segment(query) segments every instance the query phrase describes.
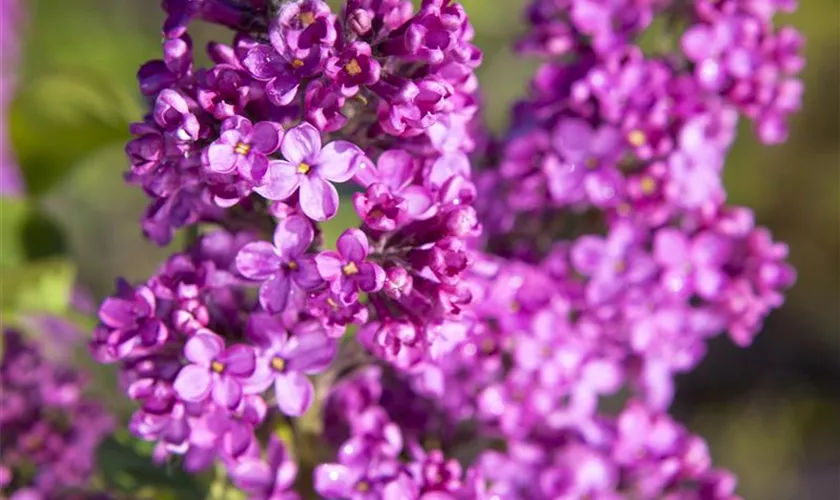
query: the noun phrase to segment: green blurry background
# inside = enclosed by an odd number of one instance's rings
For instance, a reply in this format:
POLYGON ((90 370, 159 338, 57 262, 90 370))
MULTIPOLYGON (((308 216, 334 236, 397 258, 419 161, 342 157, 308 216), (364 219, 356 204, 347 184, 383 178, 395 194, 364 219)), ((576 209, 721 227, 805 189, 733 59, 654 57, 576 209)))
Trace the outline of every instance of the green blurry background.
MULTIPOLYGON (((714 342, 709 356, 699 370, 681 379, 676 412, 691 428, 709 438, 717 464, 733 469, 741 477, 741 495, 751 499, 799 499, 840 498, 840 345, 838 275, 840 209, 838 205, 840 132, 838 121, 840 78, 840 16, 836 0, 802 0, 799 12, 782 20, 800 28, 808 36, 805 110, 793 120, 791 140, 781 147, 759 147, 747 125, 727 165, 726 180, 731 202, 755 208, 759 222, 770 227, 779 240, 788 241, 800 277, 783 310, 774 313, 753 348, 737 349, 723 338, 714 342)), ((98 298, 110 292, 114 277, 145 278, 168 253, 143 241, 137 223, 146 199, 139 190, 123 186, 121 176, 128 166, 122 152, 129 122, 140 118, 142 110, 133 75, 143 61, 159 56, 161 14, 156 0, 22 0, 29 12, 19 94, 15 100, 10 131, 30 189, 37 198, 33 209, 45 214, 35 226, 34 237, 50 239, 42 248, 67 246, 78 269, 78 280, 98 298), (48 229, 48 218, 59 224, 64 236, 48 229)), ((496 131, 505 127, 508 103, 522 92, 535 62, 511 55, 510 42, 524 30, 520 14, 523 0, 462 0, 472 17, 486 61, 479 72, 488 102, 487 120, 496 131)), ((225 31, 203 26, 196 30, 196 47, 215 35, 227 42, 225 31)))

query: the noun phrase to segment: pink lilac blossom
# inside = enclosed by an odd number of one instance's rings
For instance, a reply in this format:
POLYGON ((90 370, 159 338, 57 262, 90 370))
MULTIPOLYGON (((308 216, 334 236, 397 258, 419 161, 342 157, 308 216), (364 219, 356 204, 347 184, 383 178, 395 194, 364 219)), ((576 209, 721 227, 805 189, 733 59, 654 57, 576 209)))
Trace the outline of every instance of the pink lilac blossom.
POLYGON ((788 249, 755 223, 749 209, 727 205, 722 172, 741 115, 755 121, 762 142, 784 140, 786 117, 799 107, 800 35, 773 25, 779 2, 533 0, 526 15, 532 29, 517 49, 547 58, 534 75, 528 95, 513 106, 510 129, 494 138, 481 125, 482 100, 474 70, 482 62, 465 9, 452 0, 424 0, 417 11, 409 0, 349 0, 335 13, 323 0, 268 2, 256 0, 165 1, 163 59, 143 64, 137 76, 150 113, 132 128, 127 179, 152 198, 141 224, 147 237, 164 246, 184 226, 198 234, 144 283, 119 283, 116 294, 102 303, 90 350, 99 362, 119 364, 121 385, 138 407, 128 428, 142 439, 155 442, 158 461, 177 454, 191 473, 220 463, 250 499, 288 499, 317 494, 324 498, 438 500, 598 498, 737 499, 733 474, 714 468, 706 444, 668 416, 677 376, 698 367, 710 339, 725 333, 738 345, 749 345, 796 276, 786 261, 788 249), (222 24, 235 32, 229 45, 209 44, 210 68, 194 68, 188 26, 196 19, 222 24), (671 52, 643 52, 638 41, 657 16, 669 18, 671 52), (335 458, 301 458, 302 425, 323 429, 320 442, 335 458), (359 217, 335 234, 325 232, 343 204, 359 217), (282 420, 298 440, 264 439, 282 420), (629 395, 619 415, 607 413, 602 400, 629 395))

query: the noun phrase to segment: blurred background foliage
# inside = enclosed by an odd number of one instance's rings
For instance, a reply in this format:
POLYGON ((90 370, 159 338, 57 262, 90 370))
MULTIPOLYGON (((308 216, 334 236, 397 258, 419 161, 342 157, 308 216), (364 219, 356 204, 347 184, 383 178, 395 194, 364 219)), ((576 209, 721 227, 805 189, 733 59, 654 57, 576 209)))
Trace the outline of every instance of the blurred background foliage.
MULTIPOLYGON (((675 411, 693 430, 707 436, 718 464, 733 469, 741 478, 741 494, 747 499, 840 498, 840 283, 838 228, 840 224, 840 122, 840 16, 836 0, 801 0, 800 11, 780 21, 798 26, 808 37, 805 108, 794 120, 790 142, 778 147, 759 147, 747 123, 727 165, 726 180, 731 202, 755 208, 759 222, 770 227, 779 240, 787 241, 800 278, 783 309, 773 314, 752 349, 740 350, 723 338, 713 343, 710 354, 698 371, 682 378, 675 411)), ((6 321, 19 309, 62 311, 74 279, 98 299, 112 291, 114 277, 145 278, 169 252, 143 241, 137 222, 146 201, 142 192, 121 183, 127 163, 122 151, 129 123, 141 117, 143 108, 133 76, 141 62, 159 56, 161 14, 155 0, 25 0, 28 15, 19 89, 12 110, 10 132, 30 193, 30 199, 0 204, 3 278, 1 309, 6 321), (22 282, 38 284, 18 290, 15 285, 22 282)), ((537 62, 512 55, 509 45, 525 29, 520 14, 524 0, 462 0, 471 15, 486 60, 480 72, 487 104, 486 119, 493 131, 505 129, 508 105, 527 88, 527 80, 537 62)), ((149 476, 143 465, 150 450, 139 448, 123 435, 107 442, 109 477, 128 487, 137 482, 175 481, 189 488, 178 493, 180 498, 202 498, 190 480, 165 469, 149 476), (110 457, 123 456, 123 462, 113 462, 110 457)), ((196 48, 212 37, 228 41, 225 31, 201 25, 195 32, 196 48)), ((97 369, 98 387, 114 387, 113 371, 97 369)), ((214 485, 210 496, 226 497, 214 485)), ((126 407, 113 399, 114 408, 124 412, 126 407)))

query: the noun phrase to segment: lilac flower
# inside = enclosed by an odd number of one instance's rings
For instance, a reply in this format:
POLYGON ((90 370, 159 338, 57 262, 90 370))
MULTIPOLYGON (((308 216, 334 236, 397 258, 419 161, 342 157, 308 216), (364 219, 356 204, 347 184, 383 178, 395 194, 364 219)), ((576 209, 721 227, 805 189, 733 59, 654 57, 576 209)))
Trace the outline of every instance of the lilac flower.
POLYGON ((269 441, 265 461, 255 458, 247 458, 240 460, 230 473, 234 484, 250 495, 253 500, 295 500, 299 498, 297 494, 290 490, 297 475, 298 467, 288 454, 282 442, 274 436, 269 441))
POLYGON ((253 242, 246 245, 237 253, 236 266, 240 273, 247 278, 263 282, 260 288, 260 301, 264 308, 271 312, 280 312, 285 309, 293 283, 305 290, 314 289, 322 281, 315 264, 314 258, 306 254, 314 239, 314 233, 311 223, 305 218, 299 215, 292 215, 278 223, 274 235, 274 244, 262 241, 253 242))
POLYGON ((258 352, 257 382, 261 384, 266 381, 270 384, 273 380, 278 408, 284 413, 290 416, 301 416, 310 408, 314 394, 314 388, 307 376, 323 372, 334 360, 338 352, 338 344, 333 338, 328 338, 319 322, 310 322, 297 325, 290 336, 275 319, 262 316, 252 315, 249 331, 251 338, 261 346, 258 352))
POLYGON ((180 397, 187 401, 194 402, 202 401, 212 393, 213 400, 221 406, 232 409, 237 407, 242 400, 243 392, 242 383, 255 372, 255 354, 253 348, 245 345, 234 345, 225 349, 225 341, 216 334, 209 332, 200 332, 189 339, 184 348, 184 355, 190 363, 182 368, 174 382, 174 388, 180 397))
POLYGON ((378 159, 375 167, 370 161, 361 162, 355 176, 355 180, 361 185, 368 188, 368 193, 363 201, 371 205, 372 209, 367 211, 366 215, 376 209, 377 203, 370 203, 371 200, 378 198, 377 193, 383 191, 381 187, 373 188, 377 185, 385 186, 396 203, 400 199, 405 202, 404 210, 411 219, 425 219, 434 215, 435 211, 431 194, 425 187, 414 183, 417 172, 416 160, 406 151, 399 149, 392 149, 382 153, 378 159))
POLYGON ((296 56, 314 53, 320 56, 336 42, 337 34, 335 27, 335 18, 326 2, 322 0, 294 0, 283 5, 269 31, 269 35, 273 46, 279 53, 290 52, 296 56))
POLYGON ((615 169, 615 165, 622 151, 621 138, 617 130, 607 125, 595 129, 582 120, 569 118, 561 121, 555 132, 554 145, 561 158, 561 163, 552 168, 546 172, 549 179, 548 186, 553 199, 558 203, 572 204, 580 201, 584 193, 592 203, 598 206, 607 206, 615 197, 620 177, 615 169))
POLYGON ((240 116, 236 116, 226 119, 222 124, 220 137, 204 151, 204 162, 211 171, 223 174, 227 174, 237 171, 247 179, 259 184, 267 172, 269 160, 267 156, 278 149, 283 134, 282 129, 278 124, 271 122, 259 122, 253 125, 248 119, 240 116))
POLYGON ((385 283, 385 271, 377 264, 366 260, 370 250, 367 236, 360 230, 351 228, 343 232, 337 243, 337 252, 327 251, 318 254, 315 259, 319 274, 330 284, 330 288, 340 299, 343 303, 348 305, 356 301, 359 291, 370 293, 379 291, 385 283))
POLYGON ((182 94, 175 90, 165 89, 160 93, 155 101, 154 116, 155 122, 174 138, 184 142, 197 140, 200 132, 200 124, 197 117, 191 111, 189 103, 182 94))
POLYGON ((161 344, 168 337, 168 328, 156 315, 157 300, 151 289, 144 286, 134 289, 124 281, 118 281, 119 295, 104 300, 99 311, 99 318, 102 324, 95 335, 93 350, 98 359, 103 362, 110 360, 122 359, 130 354, 137 345, 149 347, 161 344))
MULTIPOLYGON (((392 460, 385 459, 368 462, 364 460, 353 460, 347 463, 334 463, 320 464, 315 468, 314 475, 315 490, 322 496, 328 499, 371 500, 386 498, 382 489, 397 478, 399 471, 398 463, 392 460)), ((393 500, 402 497, 396 496, 393 500)))
POLYGON ((587 288, 587 298, 596 304, 612 299, 629 284, 639 283, 651 277, 655 269, 651 257, 642 251, 637 245, 638 231, 625 223, 614 228, 606 239, 590 236, 585 236, 578 239, 572 251, 572 261, 579 272, 591 278, 587 288))
POLYGON ((254 79, 265 82, 265 93, 271 103, 278 106, 284 106, 290 104, 296 97, 301 80, 315 72, 318 61, 310 57, 305 59, 284 57, 268 44, 257 44, 249 49, 242 59, 241 64, 254 79))
POLYGON ((726 282, 726 276, 722 266, 728 261, 730 254, 730 245, 726 238, 709 231, 702 232, 691 238, 676 229, 665 228, 657 232, 654 241, 654 256, 659 264, 663 266, 662 287, 678 295, 687 296, 695 293, 707 300, 713 300, 718 297, 726 282))
POLYGON ((328 60, 325 69, 325 74, 339 86, 343 94, 348 97, 355 95, 361 85, 373 85, 379 81, 381 68, 379 62, 372 57, 370 44, 362 42, 353 42, 338 56, 334 56, 328 60))
POLYGON ((284 200, 290 197, 300 188, 300 203, 302 212, 313 220, 320 221, 332 218, 337 212, 339 200, 337 191, 331 182, 344 182, 353 177, 363 154, 357 146, 345 141, 333 141, 322 148, 320 133, 311 125, 304 123, 287 131, 281 145, 284 160, 270 162, 266 184, 253 189, 259 194, 270 200, 284 200))

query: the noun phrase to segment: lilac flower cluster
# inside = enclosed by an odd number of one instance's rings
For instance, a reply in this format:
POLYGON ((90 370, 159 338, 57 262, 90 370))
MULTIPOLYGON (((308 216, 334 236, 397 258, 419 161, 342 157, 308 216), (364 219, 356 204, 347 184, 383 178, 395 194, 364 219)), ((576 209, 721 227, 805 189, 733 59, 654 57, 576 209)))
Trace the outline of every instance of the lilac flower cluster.
POLYGON ((747 346, 794 279, 785 244, 776 243, 746 208, 726 206, 721 171, 740 113, 754 120, 765 143, 783 140, 785 116, 798 107, 799 38, 790 30, 773 31, 772 14, 788 2, 602 2, 587 0, 536 0, 528 11, 533 28, 519 49, 551 57, 535 75, 530 96, 515 106, 510 131, 497 141, 481 127, 475 70, 481 59, 464 8, 451 0, 424 0, 416 12, 408 0, 348 0, 337 14, 322 0, 167 0, 163 59, 144 64, 137 75, 150 113, 131 129, 129 182, 141 186, 152 199, 141 225, 152 242, 168 244, 177 230, 189 225, 187 249, 173 255, 143 284, 118 283, 116 294, 103 302, 90 350, 98 361, 118 364, 125 393, 140 405, 129 425, 134 435, 157 443, 156 459, 182 455, 185 468, 195 472, 221 462, 233 483, 254 499, 290 499, 315 493, 325 498, 433 500, 599 498, 736 499, 734 475, 714 468, 704 442, 667 416, 677 377, 702 361, 708 339, 726 332, 738 344, 747 346), (210 68, 194 68, 188 25, 197 18, 234 29, 232 44, 209 43, 210 68), (681 49, 653 54, 637 45, 656 15, 667 20, 666 40, 681 49), (322 225, 339 213, 342 201, 359 219, 335 238, 322 225), (314 429, 320 429, 331 456, 306 449, 314 429))
POLYGON ((111 432, 113 425, 111 417, 103 408, 83 394, 86 382, 82 374, 44 356, 38 345, 27 339, 17 331, 5 330, 3 359, 0 365, 0 403, 0 438, 3 444, 0 455, 0 487, 13 500, 63 498, 76 490, 83 491, 95 469, 96 449, 102 439, 111 432))

